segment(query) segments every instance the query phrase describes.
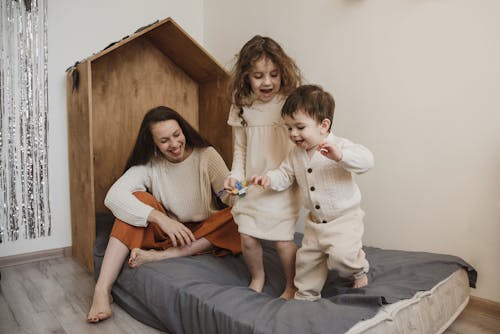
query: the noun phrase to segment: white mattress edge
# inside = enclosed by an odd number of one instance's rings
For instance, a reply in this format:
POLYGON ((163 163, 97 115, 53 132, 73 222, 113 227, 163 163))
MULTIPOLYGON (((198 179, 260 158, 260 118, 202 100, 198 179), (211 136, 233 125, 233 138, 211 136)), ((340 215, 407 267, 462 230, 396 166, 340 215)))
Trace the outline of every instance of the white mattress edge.
POLYGON ((470 296, 467 296, 467 297, 458 308, 454 314, 451 317, 435 334, 442 334, 457 318, 465 308, 467 306, 470 299, 470 296))
MULTIPOLYGON (((454 272, 431 288, 430 290, 417 292, 412 298, 401 300, 395 303, 382 306, 381 308, 374 317, 359 322, 349 329, 345 334, 361 334, 365 331, 376 326, 383 321, 393 321, 396 316, 397 316, 398 312, 413 304, 417 303, 424 297, 431 295, 442 285, 446 283, 463 270, 464 273, 466 271, 462 268, 454 272)), ((469 297, 467 296, 466 300, 462 303, 454 314, 446 323, 436 334, 442 333, 456 318, 468 303, 469 297)))

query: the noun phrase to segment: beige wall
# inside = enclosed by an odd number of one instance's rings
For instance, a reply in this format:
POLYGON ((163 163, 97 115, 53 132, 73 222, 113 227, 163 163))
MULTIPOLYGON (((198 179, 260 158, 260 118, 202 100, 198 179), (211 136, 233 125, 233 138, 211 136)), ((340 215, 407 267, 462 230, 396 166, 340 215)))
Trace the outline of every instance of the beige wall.
POLYGON ((386 248, 427 251, 452 254, 462 257, 479 271, 478 289, 473 291, 474 295, 500 302, 500 97, 500 2, 496 0, 471 1, 467 0, 426 1, 376 0, 246 1, 240 0, 204 0, 204 35, 206 48, 223 64, 230 67, 234 55, 249 38, 258 33, 273 37, 296 59, 308 82, 320 84, 333 93, 337 103, 334 131, 339 135, 364 144, 375 153, 376 168, 358 178, 363 196, 363 206, 366 211, 365 244, 386 248))

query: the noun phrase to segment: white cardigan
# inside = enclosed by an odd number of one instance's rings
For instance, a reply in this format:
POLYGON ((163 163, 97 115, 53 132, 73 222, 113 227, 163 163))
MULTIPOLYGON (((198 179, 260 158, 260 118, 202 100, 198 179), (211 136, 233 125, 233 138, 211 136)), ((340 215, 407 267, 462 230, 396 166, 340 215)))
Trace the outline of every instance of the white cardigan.
POLYGON ((316 151, 310 159, 305 149, 295 147, 282 163, 279 168, 265 173, 271 180, 270 188, 279 191, 286 189, 296 180, 299 186, 304 207, 310 211, 310 217, 316 222, 330 221, 336 218, 346 211, 360 206, 361 198, 360 191, 353 177, 353 173, 360 174, 369 170, 374 164, 373 154, 366 147, 352 142, 347 139, 335 136, 331 132, 326 139, 335 145, 342 151, 343 157, 341 161, 337 162, 331 160, 316 151))

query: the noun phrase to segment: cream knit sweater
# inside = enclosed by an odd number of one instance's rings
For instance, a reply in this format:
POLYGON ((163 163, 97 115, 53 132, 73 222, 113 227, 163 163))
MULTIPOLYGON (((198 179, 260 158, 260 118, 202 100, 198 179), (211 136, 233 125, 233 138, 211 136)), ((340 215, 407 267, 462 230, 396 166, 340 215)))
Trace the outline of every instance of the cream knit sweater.
MULTIPOLYGON (((184 161, 177 163, 172 163, 163 158, 154 159, 145 165, 134 166, 127 170, 110 188, 105 199, 105 204, 118 219, 135 226, 146 226, 148 217, 153 208, 140 201, 132 194, 137 191, 149 191, 165 208, 171 217, 181 222, 190 222, 201 221, 207 218, 217 210, 213 194, 223 189, 225 180, 229 173, 224 161, 213 147, 195 149, 184 161)), ((232 198, 224 193, 221 198, 226 204, 231 205, 232 198)))

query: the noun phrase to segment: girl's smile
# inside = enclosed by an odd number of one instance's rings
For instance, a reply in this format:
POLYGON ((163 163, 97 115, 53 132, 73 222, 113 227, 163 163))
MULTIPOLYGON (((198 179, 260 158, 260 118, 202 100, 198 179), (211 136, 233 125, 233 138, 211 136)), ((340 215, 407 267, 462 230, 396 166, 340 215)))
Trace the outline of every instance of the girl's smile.
POLYGON ((257 99, 263 102, 267 102, 273 99, 276 94, 281 90, 281 76, 279 68, 267 57, 263 56, 258 59, 254 62, 251 70, 248 76, 251 88, 257 99))

